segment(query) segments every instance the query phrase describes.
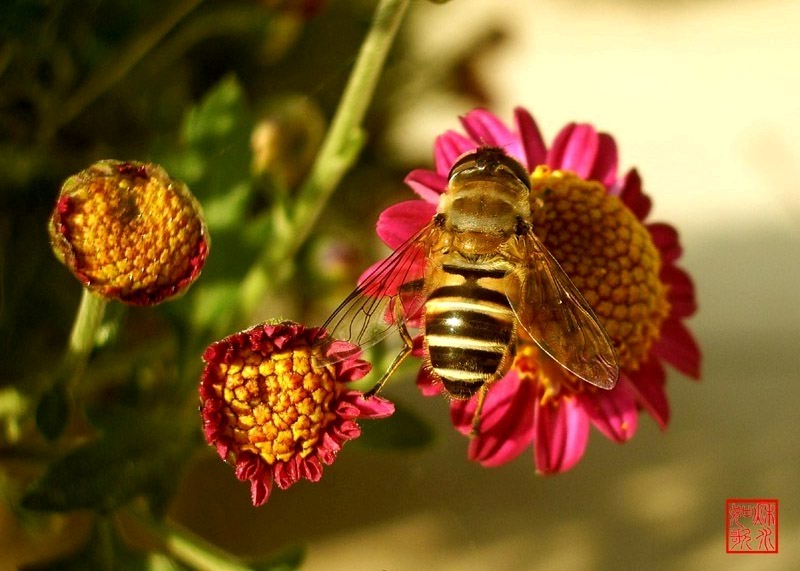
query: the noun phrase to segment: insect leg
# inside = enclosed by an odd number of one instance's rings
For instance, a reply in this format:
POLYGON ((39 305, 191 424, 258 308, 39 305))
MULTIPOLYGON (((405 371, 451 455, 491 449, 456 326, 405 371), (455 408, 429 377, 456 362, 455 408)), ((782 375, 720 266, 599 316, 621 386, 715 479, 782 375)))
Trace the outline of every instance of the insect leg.
POLYGON ((365 393, 365 398, 370 398, 378 393, 389 378, 411 352, 413 347, 413 341, 404 323, 400 325, 399 331, 404 342, 404 345, 399 353, 378 381, 370 390, 365 393))
MULTIPOLYGON (((404 343, 400 352, 395 358, 388 368, 375 385, 365 394, 365 398, 369 398, 378 393, 389 378, 411 352, 413 348, 413 340, 407 329, 401 315, 402 307, 402 303, 397 303, 394 308, 395 318, 400 325, 399 332, 404 343)), ((410 282, 401 287, 411 290, 418 288, 423 284, 422 280, 415 280, 414 282, 410 282)))
POLYGON ((470 435, 471 438, 478 437, 480 430, 480 426, 481 416, 489 386, 489 383, 485 383, 479 389, 477 397, 477 405, 472 419, 470 435))

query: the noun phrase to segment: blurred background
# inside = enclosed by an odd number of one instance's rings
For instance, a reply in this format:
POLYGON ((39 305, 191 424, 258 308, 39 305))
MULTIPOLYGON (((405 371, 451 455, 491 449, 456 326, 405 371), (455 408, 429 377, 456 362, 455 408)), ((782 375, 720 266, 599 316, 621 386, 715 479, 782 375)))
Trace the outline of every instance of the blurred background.
MULTIPOLYGON (((303 482, 254 509, 247 490, 208 448, 188 461, 168 513, 185 527, 238 556, 256 556, 303 543, 307 546, 305 569, 752 569, 800 569, 800 444, 800 255, 800 3, 793 0, 497 0, 456 0, 440 5, 419 0, 412 2, 367 118, 367 145, 299 259, 292 291, 272 294, 253 321, 279 315, 316 324, 337 304, 363 268, 382 254, 371 224, 388 203, 413 197, 401 180, 411 168, 431 167, 434 136, 459 125, 456 118, 479 104, 510 122, 514 106, 523 105, 535 115, 548 143, 568 121, 589 121, 618 140, 621 169, 637 166, 655 206, 649 217, 678 227, 685 252, 681 264, 695 279, 700 310, 688 323, 704 351, 700 384, 670 372, 671 424, 665 433, 644 416, 634 439, 620 447, 593 433, 585 458, 571 472, 547 479, 534 475, 532 453, 500 468, 486 469, 466 460, 467 441, 450 428, 446 401, 423 398, 413 385, 414 369, 407 365, 384 393, 431 426, 433 442, 420 449, 378 451, 358 442, 348 446, 318 484, 303 482), (725 499, 778 498, 780 551, 776 556, 725 554, 725 499)), ((242 103, 242 157, 228 160, 233 146, 221 146, 222 172, 247 171, 256 193, 250 198, 253 211, 269 206, 276 193, 291 193, 306 171, 337 102, 373 10, 373 2, 208 2, 181 16, 179 3, 93 1, 78 11, 72 1, 6 3, 0 56, 2 220, 3 391, 40 377, 42 357, 62 348, 81 290, 48 250, 44 224, 62 179, 100 158, 155 160, 179 178, 191 179, 192 163, 181 134, 188 112, 209 106, 209 93, 233 93, 242 103), (102 76, 85 86, 97 68, 139 41, 149 54, 106 87, 102 76), (169 16, 182 21, 148 48, 142 30, 167 24, 169 16)), ((0 568, 68 551, 90 527, 87 514, 31 518, 22 526, 12 506, 0 508, 0 568)), ((9 506, 22 493, 11 480, 37 471, 29 463, 14 461, 0 472, 9 506)), ((152 319, 143 309, 126 316, 133 330, 152 319)))

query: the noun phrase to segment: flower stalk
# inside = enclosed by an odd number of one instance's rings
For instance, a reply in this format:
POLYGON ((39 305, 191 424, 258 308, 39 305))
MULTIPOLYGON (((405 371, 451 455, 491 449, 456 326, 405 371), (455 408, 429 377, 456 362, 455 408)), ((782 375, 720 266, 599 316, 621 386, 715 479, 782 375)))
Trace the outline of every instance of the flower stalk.
POLYGON ((227 571, 247 571, 253 568, 239 562, 229 554, 184 529, 170 523, 157 520, 150 515, 130 508, 126 513, 149 532, 158 537, 165 552, 179 561, 195 569, 202 570, 227 571))
POLYGON ((243 283, 240 307, 244 316, 251 315, 263 297, 265 291, 289 277, 290 265, 282 262, 292 258, 306 240, 339 182, 356 161, 365 141, 365 136, 361 126, 388 54, 408 5, 409 0, 382 0, 379 4, 330 127, 308 177, 300 189, 295 202, 280 218, 280 223, 276 225, 275 234, 259 260, 254 264, 243 283))
POLYGON ((62 378, 70 385, 74 385, 80 377, 85 368, 88 357, 95 344, 97 333, 101 324, 107 304, 107 300, 92 294, 88 289, 84 288, 79 306, 69 339, 68 345, 62 362, 62 378))

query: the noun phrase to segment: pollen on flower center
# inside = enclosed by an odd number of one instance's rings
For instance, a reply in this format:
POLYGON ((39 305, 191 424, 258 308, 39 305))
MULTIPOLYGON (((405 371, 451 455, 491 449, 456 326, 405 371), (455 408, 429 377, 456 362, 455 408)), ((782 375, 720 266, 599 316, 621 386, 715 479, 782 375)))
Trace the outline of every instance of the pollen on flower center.
POLYGON ((327 426, 336 416, 332 409, 340 390, 328 367, 313 367, 311 348, 301 347, 290 351, 274 353, 265 358, 262 354, 245 349, 231 363, 218 363, 218 374, 225 382, 215 388, 224 403, 222 412, 228 419, 226 431, 240 453, 245 451, 254 453, 271 465, 279 461, 286 462, 296 455, 305 458, 315 450, 327 426))
POLYGON ((647 356, 652 343, 658 336, 669 309, 666 287, 659 278, 661 262, 659 253, 647 229, 617 196, 609 194, 600 182, 585 180, 567 171, 552 171, 547 167, 539 165, 531 175, 532 189, 531 195, 535 231, 590 304, 614 342, 621 367, 635 370, 647 356))
POLYGON ((69 178, 64 184, 51 220, 50 235, 57 255, 85 285, 103 297, 120 299, 128 303, 147 305, 157 303, 182 291, 196 278, 203 266, 208 250, 207 233, 199 205, 186 186, 170 178, 162 168, 152 164, 107 160, 96 163, 89 168, 69 178))

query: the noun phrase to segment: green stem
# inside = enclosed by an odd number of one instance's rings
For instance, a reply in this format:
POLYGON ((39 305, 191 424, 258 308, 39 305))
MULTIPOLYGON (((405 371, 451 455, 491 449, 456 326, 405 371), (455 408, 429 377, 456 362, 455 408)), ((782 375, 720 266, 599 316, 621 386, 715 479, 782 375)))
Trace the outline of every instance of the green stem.
POLYGON ((115 561, 115 532, 111 521, 105 517, 100 517, 96 523, 95 534, 92 540, 95 542, 96 557, 94 563, 96 563, 100 569, 109 570, 114 569, 115 561))
POLYGON ((150 516, 137 510, 130 509, 126 511, 134 520, 159 538, 165 552, 176 559, 198 570, 241 571, 251 570, 250 567, 238 561, 231 555, 189 532, 174 525, 155 520, 150 516))
POLYGON ((82 379, 90 353, 94 346, 98 330, 101 324, 107 301, 91 294, 88 290, 84 289, 67 347, 50 385, 42 395, 36 408, 36 422, 40 431, 47 439, 52 441, 58 438, 68 429, 70 422, 74 431, 81 432, 82 418, 78 409, 72 404, 74 390, 82 379))
POLYGON ((182 19, 199 5, 204 0, 181 0, 150 26, 146 27, 144 33, 131 41, 114 60, 95 69, 92 75, 57 109, 57 113, 47 123, 41 138, 46 140, 53 136, 58 129, 68 123, 89 105, 101 96, 120 80, 160 42, 182 19))
POLYGON ((387 56, 410 0, 381 0, 378 6, 335 115, 309 175, 299 191, 295 202, 275 231, 271 241, 259 260, 251 269, 243 282, 240 303, 243 317, 248 318, 255 310, 267 291, 288 276, 289 263, 306 240, 332 194, 344 175, 357 160, 365 139, 361 126, 387 56))
POLYGON ((80 303, 70 336, 68 345, 63 361, 62 378, 70 384, 76 383, 84 369, 90 353, 94 346, 97 332, 100 326, 107 303, 105 299, 95 296, 84 287, 80 303))

